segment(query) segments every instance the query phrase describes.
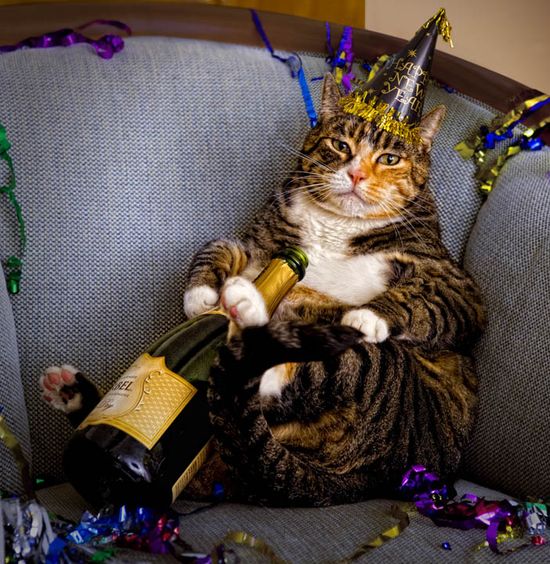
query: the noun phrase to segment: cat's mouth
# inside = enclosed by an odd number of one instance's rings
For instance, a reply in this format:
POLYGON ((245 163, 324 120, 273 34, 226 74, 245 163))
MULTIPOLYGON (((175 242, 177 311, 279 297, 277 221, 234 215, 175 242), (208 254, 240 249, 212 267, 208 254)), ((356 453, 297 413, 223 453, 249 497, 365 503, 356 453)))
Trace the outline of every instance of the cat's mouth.
POLYGON ((340 193, 336 195, 342 202, 355 202, 361 205, 366 208, 371 208, 379 204, 379 198, 377 198, 372 195, 367 191, 359 189, 356 187, 352 187, 348 190, 340 193))
POLYGON ((339 215, 367 219, 391 219, 396 215, 391 205, 384 203, 378 195, 367 193, 364 190, 360 191, 354 187, 349 190, 332 195, 332 206, 339 215))
POLYGON ((358 193, 358 191, 352 188, 351 190, 333 195, 335 205, 345 214, 349 215, 362 217, 371 212, 376 208, 378 208, 376 201, 369 201, 366 199, 364 194, 358 193))

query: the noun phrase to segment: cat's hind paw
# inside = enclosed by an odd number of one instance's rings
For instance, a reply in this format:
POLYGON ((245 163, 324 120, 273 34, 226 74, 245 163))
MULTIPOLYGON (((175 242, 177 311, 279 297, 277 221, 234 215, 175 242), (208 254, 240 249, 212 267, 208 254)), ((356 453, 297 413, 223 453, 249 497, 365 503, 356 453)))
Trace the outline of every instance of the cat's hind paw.
POLYGON ((390 327, 386 321, 371 310, 366 308, 349 310, 343 317, 341 323, 344 325, 348 325, 357 329, 365 335, 364 340, 370 343, 379 343, 385 341, 390 335, 390 327))
POLYGON ((75 412, 81 409, 83 404, 83 398, 82 393, 77 389, 78 384, 76 376, 80 371, 72 365, 63 365, 60 367, 56 366, 52 366, 46 369, 39 379, 39 384, 42 391, 42 399, 55 409, 67 414, 75 412))
POLYGON ((228 279, 223 286, 221 294, 221 304, 224 310, 228 315, 241 329, 252 326, 261 326, 267 324, 269 318, 263 297, 254 284, 244 277, 236 276, 228 279))

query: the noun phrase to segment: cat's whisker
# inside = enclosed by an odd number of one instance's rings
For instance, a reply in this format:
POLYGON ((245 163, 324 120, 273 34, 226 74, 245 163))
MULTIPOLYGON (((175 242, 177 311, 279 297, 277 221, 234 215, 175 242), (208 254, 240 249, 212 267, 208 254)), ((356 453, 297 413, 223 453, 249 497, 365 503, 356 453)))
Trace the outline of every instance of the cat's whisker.
POLYGON ((301 169, 296 169, 292 170, 284 171, 290 174, 315 175, 318 176, 323 176, 327 173, 323 172, 309 171, 301 169))
POLYGON ((325 183, 315 183, 311 184, 303 184, 299 186, 293 187, 288 187, 283 191, 287 194, 292 194, 306 191, 307 190, 313 188, 320 190, 322 189, 327 192, 331 191, 331 186, 325 183))
POLYGON ((303 176, 290 177, 289 181, 294 181, 303 183, 307 183, 309 181, 322 182, 329 183, 329 181, 326 176, 327 175, 301 175, 303 176))
POLYGON ((405 228, 417 239, 420 244, 421 247, 427 247, 427 245, 412 223, 404 216, 402 216, 403 218, 405 228))
MULTIPOLYGON (((415 223, 420 225, 428 229, 432 229, 433 227, 431 220, 430 222, 430 217, 420 217, 410 210, 406 210, 401 214, 408 219, 412 219, 415 223)), ((433 213, 433 209, 426 208, 425 212, 433 213)))
POLYGON ((411 221, 403 214, 401 210, 390 201, 386 201, 385 203, 390 210, 398 214, 401 218, 401 222, 407 231, 416 238, 422 247, 426 247, 427 246, 422 236, 418 232, 411 221))
POLYGON ((308 161, 329 171, 336 173, 337 171, 331 167, 324 163, 300 151, 293 148, 287 147, 286 148, 288 151, 308 161))
POLYGON ((421 194, 417 194, 412 198, 410 200, 411 202, 418 203, 419 207, 423 203, 427 204, 430 212, 433 208, 433 200, 421 194))
MULTIPOLYGON (((404 250, 405 246, 403 240, 399 231, 396 225, 392 221, 392 226, 396 234, 396 236, 399 240, 401 244, 401 250, 404 250)), ((391 208, 390 208, 382 201, 379 202, 379 203, 383 210, 387 213, 389 218, 391 215, 391 208)))
POLYGON ((316 201, 324 201, 329 191, 327 190, 319 189, 315 189, 313 190, 308 190, 309 195, 313 197, 316 201))
MULTIPOLYGON (((434 210, 433 209, 430 205, 425 206, 419 203, 418 198, 408 200, 408 202, 412 204, 411 208, 417 208, 423 211, 430 213, 434 210)), ((406 212, 410 212, 410 208, 406 208, 405 210, 406 212)), ((426 204, 430 204, 429 203, 426 199, 425 202, 426 204)))

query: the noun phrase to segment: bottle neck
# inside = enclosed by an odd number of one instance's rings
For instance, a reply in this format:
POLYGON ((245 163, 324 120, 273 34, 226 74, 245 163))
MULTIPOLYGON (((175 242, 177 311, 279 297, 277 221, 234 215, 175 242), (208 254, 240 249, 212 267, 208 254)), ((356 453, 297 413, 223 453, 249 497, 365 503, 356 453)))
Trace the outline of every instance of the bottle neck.
POLYGON ((270 318, 284 297, 300 279, 298 275, 283 258, 274 258, 270 263, 259 275, 253 282, 264 299, 266 308, 270 318))

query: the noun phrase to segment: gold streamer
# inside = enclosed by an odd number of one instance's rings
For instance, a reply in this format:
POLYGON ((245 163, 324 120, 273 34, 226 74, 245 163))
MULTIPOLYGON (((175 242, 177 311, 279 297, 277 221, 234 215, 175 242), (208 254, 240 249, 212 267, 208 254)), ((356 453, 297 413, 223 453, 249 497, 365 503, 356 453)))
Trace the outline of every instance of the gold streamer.
POLYGON ((379 71, 390 58, 390 56, 386 54, 382 54, 377 60, 371 68, 368 75, 366 79, 366 84, 372 80, 372 79, 379 71))
MULTIPOLYGON (((259 552, 268 558, 272 564, 286 564, 286 562, 279 558, 271 547, 263 540, 255 537, 244 531, 231 531, 224 537, 223 542, 233 542, 237 544, 251 548, 259 552)), ((212 560, 213 564, 217 562, 217 558, 212 560)))
MULTIPOLYGON (((535 105, 546 100, 550 99, 550 96, 543 94, 542 95, 526 100, 514 108, 503 116, 498 116, 492 120, 489 131, 498 135, 503 135, 509 128, 512 124, 521 119, 523 115, 535 105)), ((485 159, 486 151, 483 147, 484 138, 479 133, 471 138, 460 142, 454 148, 465 160, 474 157, 478 166, 482 165, 485 159)))
MULTIPOLYGON (((372 79, 380 70, 390 58, 390 56, 386 54, 382 54, 376 61, 372 66, 365 79, 355 79, 351 81, 354 86, 355 92, 366 91, 369 83, 372 79)), ((337 79, 336 74, 334 79, 337 79)))
MULTIPOLYGON (((410 522, 408 513, 402 508, 395 504, 390 507, 390 515, 394 518, 398 520, 398 523, 389 528, 370 541, 360 546, 349 556, 334 563, 336 564, 348 564, 356 560, 368 552, 372 549, 378 548, 384 544, 396 538, 408 527, 410 522)), ((278 557, 273 549, 264 541, 244 531, 230 531, 223 539, 222 543, 232 542, 255 550, 267 557, 272 564, 287 564, 285 561, 278 557)), ((212 564, 222 564, 218 558, 217 551, 215 550, 211 553, 212 564)))
POLYGON ((398 519, 398 523, 381 533, 375 538, 357 548, 354 553, 340 561, 336 564, 347 564, 356 560, 368 552, 372 549, 378 548, 384 544, 396 538, 408 527, 410 522, 408 513, 397 505, 392 505, 390 511, 391 516, 398 519))
POLYGON ((342 68, 338 67, 336 67, 334 74, 335 80, 337 84, 341 84, 342 80, 343 74, 342 68))
POLYGON ((30 474, 29 464, 24 454, 21 446, 17 438, 10 429, 4 417, 0 413, 0 441, 2 441, 8 449, 10 449, 19 468, 25 492, 29 499, 35 498, 30 474))
MULTIPOLYGON (((518 142, 509 146, 506 152, 498 157, 496 163, 487 172, 480 176, 482 182, 480 189, 482 193, 487 194, 493 189, 494 184, 507 160, 518 153, 522 150, 518 142)), ((522 136, 526 138, 530 138, 538 131, 550 123, 550 116, 545 118, 535 126, 527 130, 522 136)))

